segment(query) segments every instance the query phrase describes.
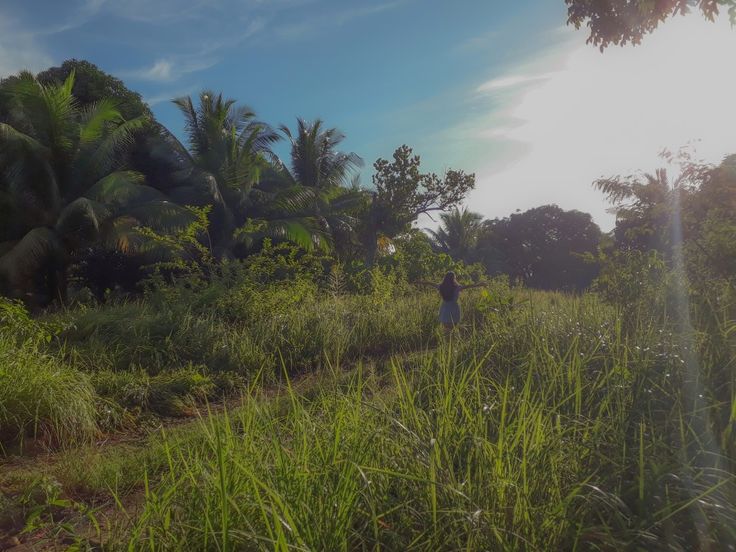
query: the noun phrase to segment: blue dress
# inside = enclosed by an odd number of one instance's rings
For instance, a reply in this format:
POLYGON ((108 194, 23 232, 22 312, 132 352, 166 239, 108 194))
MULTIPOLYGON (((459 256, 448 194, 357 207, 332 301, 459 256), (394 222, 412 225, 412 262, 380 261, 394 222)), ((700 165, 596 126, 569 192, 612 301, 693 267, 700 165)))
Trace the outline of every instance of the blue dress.
POLYGON ((460 322, 461 312, 458 301, 460 290, 459 288, 455 290, 453 298, 450 300, 442 300, 439 312, 439 319, 440 323, 445 324, 455 325, 460 322))

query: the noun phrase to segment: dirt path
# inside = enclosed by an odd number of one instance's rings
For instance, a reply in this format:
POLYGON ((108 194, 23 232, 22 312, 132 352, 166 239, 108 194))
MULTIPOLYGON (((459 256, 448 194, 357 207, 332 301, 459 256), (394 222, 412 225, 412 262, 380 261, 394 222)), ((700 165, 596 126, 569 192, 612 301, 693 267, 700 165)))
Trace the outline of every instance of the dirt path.
MULTIPOLYGON (((354 371, 354 364, 331 375, 321 372, 302 374, 291 379, 288 386, 283 384, 258 389, 256 393, 201 406, 188 418, 159 418, 157 426, 134 432, 108 433, 85 449, 69 449, 62 451, 49 451, 34 443, 27 443, 24 454, 0 459, 0 551, 22 552, 26 551, 77 550, 102 550, 111 537, 124 531, 128 516, 134 520, 145 502, 142 480, 130 490, 115 496, 113 492, 91 493, 72 484, 62 485, 58 480, 63 469, 68 469, 69 458, 78 453, 81 460, 85 457, 83 450, 94 450, 113 458, 117 456, 131 456, 149 446, 152 439, 163 439, 162 435, 177 432, 186 433, 189 426, 193 433, 202 422, 236 410, 247 401, 258 400, 272 401, 287 392, 289 385, 297 394, 305 394, 322 386, 328 378, 333 381, 347 377, 354 371)), ((376 361, 372 360, 367 362, 374 366, 376 361)))

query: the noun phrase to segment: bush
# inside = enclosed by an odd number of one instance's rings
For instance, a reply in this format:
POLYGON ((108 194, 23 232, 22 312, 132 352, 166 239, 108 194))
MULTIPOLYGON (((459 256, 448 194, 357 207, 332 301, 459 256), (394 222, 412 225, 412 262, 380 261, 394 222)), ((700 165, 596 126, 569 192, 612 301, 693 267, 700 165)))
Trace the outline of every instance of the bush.
POLYGON ((43 350, 43 345, 52 338, 47 331, 32 321, 20 305, 0 299, 0 444, 23 443, 24 438, 31 437, 37 439, 47 446, 70 446, 92 439, 98 432, 95 407, 95 394, 87 376, 67 365, 43 350))

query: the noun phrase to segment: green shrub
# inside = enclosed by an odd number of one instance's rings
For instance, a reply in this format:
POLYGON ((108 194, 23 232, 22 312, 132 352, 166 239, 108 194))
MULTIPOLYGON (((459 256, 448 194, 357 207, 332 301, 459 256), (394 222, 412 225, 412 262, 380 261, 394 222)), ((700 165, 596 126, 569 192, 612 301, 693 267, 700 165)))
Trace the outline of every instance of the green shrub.
POLYGON ((50 335, 42 327, 31 320, 19 305, 0 299, 0 444, 22 443, 25 438, 31 437, 37 439, 47 446, 72 446, 91 439, 99 432, 96 421, 95 394, 86 375, 72 368, 43 350, 43 346, 50 340, 50 335))

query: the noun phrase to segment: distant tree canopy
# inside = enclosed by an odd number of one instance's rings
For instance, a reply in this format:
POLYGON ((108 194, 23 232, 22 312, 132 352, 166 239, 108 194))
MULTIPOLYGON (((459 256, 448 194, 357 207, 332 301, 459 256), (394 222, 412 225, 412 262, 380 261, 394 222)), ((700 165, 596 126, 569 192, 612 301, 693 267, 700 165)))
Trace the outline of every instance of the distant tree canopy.
POLYGON ((568 7, 568 23, 578 28, 584 25, 590 30, 588 42, 597 46, 602 50, 611 45, 639 44, 645 35, 655 30, 659 25, 671 16, 688 13, 694 8, 701 12, 711 22, 723 8, 727 8, 732 20, 736 20, 736 0, 565 0, 568 7))
POLYGON ((63 83, 73 71, 75 76, 72 94, 83 107, 104 99, 114 101, 118 110, 125 119, 131 119, 143 115, 152 118, 152 113, 140 94, 127 88, 121 80, 106 73, 93 64, 85 60, 70 59, 63 62, 61 66, 50 68, 38 74, 36 78, 42 84, 63 83))
POLYGON ((452 169, 441 175, 422 172, 420 158, 406 144, 396 149, 391 160, 377 159, 371 187, 360 188, 357 178, 363 160, 354 153, 341 151, 343 133, 321 122, 298 119, 295 127, 280 126, 277 131, 257 118, 255 112, 218 92, 203 90, 197 98, 184 97, 173 100, 184 118, 186 133, 184 143, 154 118, 140 96, 87 61, 70 60, 35 76, 27 71, 0 81, 0 292, 41 305, 65 297, 70 274, 100 297, 116 286, 134 290, 144 275, 165 266, 173 276, 177 270, 201 270, 228 259, 243 259, 274 244, 312 255, 314 250, 356 270, 393 267, 408 278, 423 278, 452 269, 464 274, 506 274, 514 281, 540 289, 583 290, 597 277, 618 297, 642 297, 637 285, 642 267, 668 267, 682 247, 689 275, 698 283, 719 279, 736 286, 736 157, 729 157, 718 166, 702 165, 682 156, 680 174, 672 180, 663 169, 649 175, 602 178, 593 184, 605 194, 618 218, 612 234, 604 236, 589 214, 547 205, 491 221, 461 206, 475 183, 475 175, 452 169), (424 233, 415 226, 420 215, 439 213, 440 227, 424 233), (271 147, 280 139, 289 140, 289 156, 280 160, 271 147))
POLYGON ((602 233, 589 214, 574 210, 566 211, 555 205, 545 205, 501 219, 490 221, 486 224, 486 230, 479 240, 479 246, 494 253, 485 262, 494 263, 513 279, 531 287, 546 289, 581 290, 590 285, 597 272, 597 266, 587 258, 596 252, 602 233))

